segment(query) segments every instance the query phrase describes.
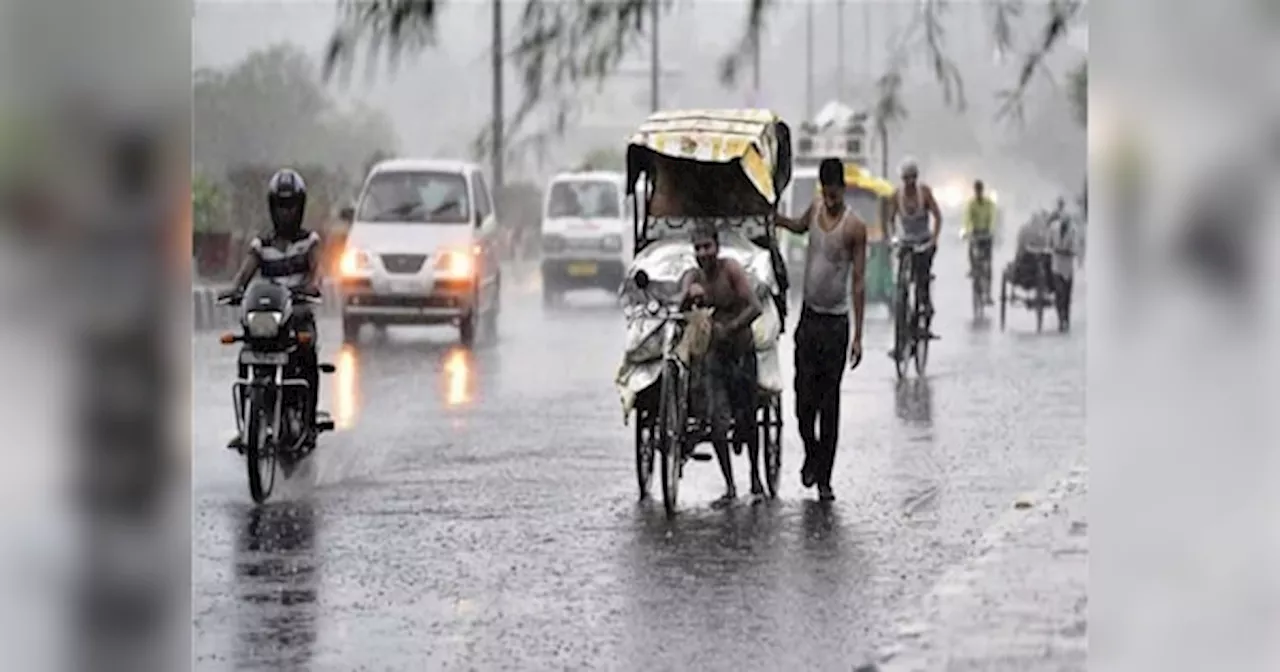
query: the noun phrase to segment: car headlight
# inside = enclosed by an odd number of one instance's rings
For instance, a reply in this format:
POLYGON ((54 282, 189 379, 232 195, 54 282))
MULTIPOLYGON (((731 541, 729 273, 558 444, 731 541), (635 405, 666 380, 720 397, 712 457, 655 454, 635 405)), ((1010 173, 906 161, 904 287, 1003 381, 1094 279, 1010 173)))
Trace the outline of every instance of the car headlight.
POLYGON ((340 264, 340 271, 343 276, 349 276, 360 275, 366 273, 370 270, 370 258, 369 254, 361 250, 355 249, 347 249, 342 256, 340 264))
POLYGON ((602 250, 611 252, 621 250, 622 246, 622 239, 620 235, 611 234, 605 236, 602 240, 602 250))
POLYGON ((965 199, 965 193, 963 189, 957 185, 949 185, 939 189, 936 194, 937 199, 940 205, 949 208, 956 208, 962 206, 965 199))
POLYGON ((249 336, 253 338, 273 338, 278 335, 282 319, 282 313, 278 311, 254 311, 248 313, 244 319, 244 326, 249 336))
POLYGON ((439 255, 435 266, 437 276, 448 279, 467 280, 474 278, 476 267, 476 254, 470 250, 449 250, 439 255))

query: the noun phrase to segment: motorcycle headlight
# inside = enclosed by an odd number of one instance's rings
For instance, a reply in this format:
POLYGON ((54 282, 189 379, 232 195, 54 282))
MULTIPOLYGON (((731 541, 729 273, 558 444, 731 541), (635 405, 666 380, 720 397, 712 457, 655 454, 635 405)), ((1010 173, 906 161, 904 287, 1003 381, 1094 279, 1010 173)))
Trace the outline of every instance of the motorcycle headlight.
POLYGON ((661 304, 656 300, 650 300, 647 304, 646 308, 650 314, 654 315, 658 314, 661 308, 661 304))
POLYGON ((278 311, 254 311, 247 314, 244 319, 244 326, 249 336, 253 338, 272 338, 278 335, 282 319, 282 313, 278 311))
POLYGON ((612 252, 621 250, 622 246, 622 239, 620 235, 609 234, 604 237, 601 244, 603 250, 612 252))

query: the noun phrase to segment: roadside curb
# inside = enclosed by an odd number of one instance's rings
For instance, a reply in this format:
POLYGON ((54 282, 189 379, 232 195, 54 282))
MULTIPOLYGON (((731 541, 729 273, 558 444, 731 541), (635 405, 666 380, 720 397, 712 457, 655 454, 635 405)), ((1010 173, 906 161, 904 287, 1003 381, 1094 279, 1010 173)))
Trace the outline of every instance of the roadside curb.
POLYGON ((856 668, 861 672, 922 672, 928 670, 1028 669, 1087 669, 1087 602, 1088 568, 1087 505, 1088 467, 1077 466, 1031 495, 1017 499, 1011 512, 998 519, 976 545, 974 555, 945 573, 923 599, 898 621, 894 639, 878 650, 875 663, 856 668))

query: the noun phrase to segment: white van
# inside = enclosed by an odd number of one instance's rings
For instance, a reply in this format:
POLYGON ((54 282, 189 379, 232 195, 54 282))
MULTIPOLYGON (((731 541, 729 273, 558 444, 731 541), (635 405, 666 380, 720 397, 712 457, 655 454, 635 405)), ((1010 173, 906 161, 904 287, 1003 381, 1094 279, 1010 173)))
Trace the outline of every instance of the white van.
POLYGON ((362 325, 384 326, 396 324, 457 325, 463 345, 471 345, 481 323, 492 332, 498 318, 501 277, 496 245, 498 229, 493 201, 481 170, 476 164, 457 161, 398 159, 375 164, 367 178, 356 206, 342 213, 352 223, 340 267, 340 284, 343 296, 342 318, 345 341, 355 341, 362 325))
POLYGON ((544 199, 541 228, 542 256, 541 270, 544 306, 554 306, 559 304, 565 292, 582 289, 603 289, 616 294, 633 254, 632 214, 625 186, 625 174, 618 172, 573 172, 556 175, 548 186, 544 199))

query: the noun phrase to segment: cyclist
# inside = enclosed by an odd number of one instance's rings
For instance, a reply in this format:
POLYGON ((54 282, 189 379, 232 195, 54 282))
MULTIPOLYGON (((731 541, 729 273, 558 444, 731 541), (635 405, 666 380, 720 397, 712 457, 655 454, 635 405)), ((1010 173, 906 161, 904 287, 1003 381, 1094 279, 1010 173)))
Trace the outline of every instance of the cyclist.
POLYGON ((981 268, 986 280, 984 301, 988 305, 993 305, 991 294, 991 264, 995 217, 995 203, 985 195, 984 184, 980 179, 974 182, 974 195, 965 206, 962 233, 969 243, 970 278, 981 268))
MULTIPOLYGON (((920 182, 918 164, 912 159, 907 159, 901 166, 902 185, 897 191, 896 197, 890 201, 887 223, 892 227, 899 221, 897 235, 902 246, 901 254, 913 253, 912 265, 915 276, 914 280, 924 315, 930 322, 934 312, 930 294, 932 276, 931 269, 941 231, 942 219, 940 209, 929 186, 920 182), (915 247, 928 243, 924 250, 916 251, 915 247)), ((937 339, 936 335, 930 330, 926 338, 937 339)), ((888 354, 897 360, 896 348, 888 354)))

